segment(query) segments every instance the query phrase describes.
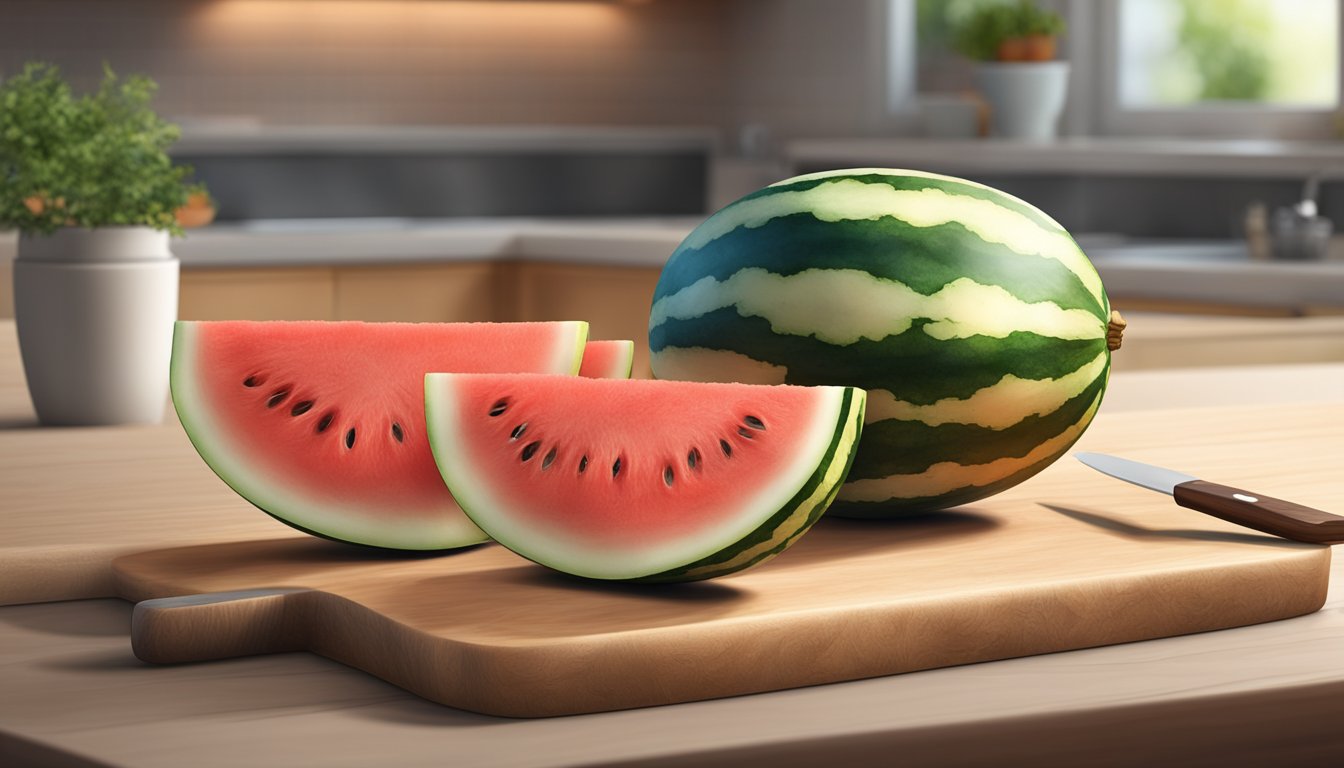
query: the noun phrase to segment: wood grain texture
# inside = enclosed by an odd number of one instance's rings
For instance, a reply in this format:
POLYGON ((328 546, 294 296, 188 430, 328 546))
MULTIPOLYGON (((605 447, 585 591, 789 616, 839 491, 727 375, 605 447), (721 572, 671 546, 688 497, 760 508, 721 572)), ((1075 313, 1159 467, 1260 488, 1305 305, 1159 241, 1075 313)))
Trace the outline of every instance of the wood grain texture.
MULTIPOLYGON (((0 605, 113 595, 110 560, 123 554, 190 544, 268 539, 302 535, 256 511, 221 482, 196 455, 169 408, 166 422, 158 427, 110 428, 39 428, 29 403, 12 322, 0 321, 0 527, 0 605)), ((1322 408, 1344 400, 1344 365, 1116 374, 1112 379, 1100 417, 1081 443, 1112 452, 1144 450, 1152 459, 1193 473, 1192 457, 1209 463, 1206 478, 1250 486, 1277 496, 1312 504, 1293 483, 1311 471, 1322 477, 1336 476, 1344 462, 1337 437, 1342 417, 1322 408), (1283 416, 1261 415, 1258 422, 1243 422, 1249 404, 1279 399, 1303 400, 1283 416), (1137 415, 1142 409, 1202 404, 1218 405, 1223 410, 1193 411, 1174 422, 1165 415, 1137 415), (1300 445, 1294 438, 1298 427, 1311 439, 1300 445), (1215 452, 1201 452, 1201 446, 1216 446, 1215 452), (1276 491, 1275 482, 1291 484, 1276 491)), ((1052 475, 1048 474, 1024 486, 1028 490, 1052 475)), ((1082 486, 1083 499, 1094 488, 1082 486)))
MULTIPOLYGON (((0 608, 0 690, 17 694, 0 696, 0 756, 22 766, 35 749, 64 765, 207 766, 366 766, 394 754, 398 763, 510 766, 800 764, 890 765, 894 754, 909 766, 1028 764, 1038 766, 1117 765, 1209 766, 1334 764, 1344 748, 1338 724, 1344 713, 1344 594, 1335 588, 1324 610, 1294 619, 1215 632, 683 705, 555 719, 500 720, 430 704, 360 672, 311 654, 253 656, 216 664, 146 667, 132 656, 126 634, 132 611, 121 601, 72 602, 0 608)), ((1295 381, 1318 381, 1317 368, 1341 381, 1338 367, 1297 367, 1282 376, 1241 368, 1222 377, 1209 370, 1113 377, 1108 403, 1128 403, 1122 411, 1102 414, 1079 448, 1115 452, 1333 511, 1344 509, 1338 469, 1344 465, 1344 412, 1324 399, 1303 405, 1246 405, 1288 395, 1295 381), (1183 390, 1220 386, 1219 407, 1139 414, 1140 404, 1188 403, 1183 390)), ((1113 525, 1113 533, 1161 546, 1171 536, 1235 532, 1204 516, 1176 508, 1158 531, 1113 525)), ((1090 510, 1105 483, 1080 467, 1059 478, 1062 464, 1010 494, 1029 494, 1039 482, 1090 510)), ((1162 497, 1115 481, 1106 493, 1106 511, 1121 523, 1162 497)), ((71 434, 64 459, 89 472, 83 434, 71 434)), ((1 496, 0 525, 24 516, 12 496, 1 496)), ((161 545, 155 534, 179 535, 169 518, 164 531, 146 530, 141 547, 161 545)), ((18 473, 3 474, 16 451, 0 457, 0 496, 18 473)), ((54 526, 67 538, 80 530, 72 521, 54 526)), ((1344 560, 1333 564, 1335 585, 1344 579, 1344 560)), ((0 384, 13 379, 17 371, 0 368, 0 384)), ((60 496, 59 476, 43 494, 60 496)))
POLYGON ((1123 349, 1113 356, 1113 371, 1120 372, 1160 369, 1247 365, 1268 365, 1337 362, 1344 362, 1344 318, 1327 316, 1267 318, 1145 314, 1121 304, 1116 304, 1131 323, 1125 332, 1123 349))
POLYGON ((516 319, 530 321, 585 319, 590 323, 590 337, 596 339, 630 339, 636 342, 632 378, 651 378, 648 345, 648 318, 654 291, 661 273, 660 268, 621 267, 531 262, 519 262, 512 277, 519 314, 516 319))
MULTIPOLYGON (((200 660, 299 646, 364 670, 436 702, 486 714, 532 717, 623 709, 760 692, 1224 628, 1301 615, 1318 609, 1326 597, 1330 551, 1192 519, 1167 504, 1151 503, 1119 514, 1109 505, 1075 504, 1056 482, 1022 495, 922 519, 880 523, 828 519, 769 565, 714 582, 660 588, 586 582, 551 573, 491 544, 448 556, 409 558, 359 552, 330 542, 294 539, 180 548, 124 557, 114 562, 118 595, 131 600, 280 586, 296 591, 228 599, 158 600, 132 628, 137 654, 148 660, 200 660)), ((1056 478, 1091 471, 1065 464, 1056 478)))
MULTIPOLYGON (((798 564, 785 569, 787 560, 714 586, 739 599, 686 599, 676 593, 582 589, 489 546, 453 557, 411 561, 409 566, 428 589, 446 589, 453 580, 431 570, 445 562, 470 574, 484 560, 503 557, 510 565, 487 566, 515 580, 502 588, 518 601, 500 602, 479 593, 479 574, 443 594, 461 596, 479 634, 535 609, 543 618, 556 609, 541 597, 577 592, 588 612, 560 618, 596 634, 588 649, 631 653, 620 636, 632 627, 610 623, 630 611, 661 642, 674 642, 685 622, 722 607, 705 621, 727 626, 755 604, 796 614, 796 595, 805 595, 829 569, 871 560, 908 562, 918 553, 940 551, 958 563, 999 564, 1004 572, 1015 569, 1022 556, 1004 545, 1028 536, 1033 564, 1056 550, 1038 547, 1032 526, 1074 524, 1099 563, 1071 562, 1063 574, 1086 586, 1096 573, 1111 573, 1114 592, 1142 605, 1138 596, 1155 594, 1143 577, 1149 556, 1193 546, 1200 553, 1182 563, 1230 562, 1255 569, 1283 557, 1293 561, 1271 575, 1299 584, 1302 565, 1317 566, 1327 549, 1299 550, 1177 508, 1155 494, 1098 478, 1083 468, 1064 461, 1025 485, 966 511, 971 517, 946 516, 946 521, 983 521, 924 542, 911 526, 846 529, 840 520, 821 526, 792 553, 798 564), (807 560, 806 554, 849 530, 863 530, 855 549, 834 561, 807 560), (1129 552, 1144 552, 1134 573, 1111 570, 1129 552), (1006 514, 1009 523, 991 523, 1006 514), (1239 552, 1255 553, 1245 562, 1239 552)), ((66 430, 0 429, 0 485, 6 537, 0 548, 0 585, 9 599, 28 589, 26 601, 114 593, 108 561, 117 554, 191 543, 268 541, 267 547, 319 547, 303 575, 327 577, 344 568, 380 571, 409 564, 307 539, 256 512, 220 483, 198 459, 175 424, 155 428, 66 430)), ((1118 453, 1329 510, 1344 508, 1337 472, 1344 463, 1344 404, 1309 404, 1102 415, 1079 447, 1118 453)), ((911 583, 925 591, 956 586, 926 569, 905 571, 904 581, 887 583, 888 571, 840 585, 838 607, 856 608, 850 593, 889 596, 889 586, 911 583)), ((847 653, 852 639, 827 631, 821 640, 784 638, 762 652, 767 660, 793 642, 814 650, 819 660, 790 675, 831 674, 831 656, 847 653)), ((1037 572, 1017 610, 1027 620, 1055 602, 1079 603, 1081 594, 1037 572)), ((239 587, 223 583, 241 574, 262 587, 308 586, 275 583, 273 573, 248 572, 251 561, 228 573, 194 573, 184 592, 239 587)), ((1242 621, 1257 608, 1208 601, 1194 613, 1202 619, 1226 608, 1242 621)), ((541 633, 509 652, 535 658, 549 638, 541 633)), ((991 593, 1003 574, 994 570, 973 594, 991 593)), ((1076 638, 1089 628, 1071 618, 1063 634, 1076 638)), ((1022 640, 1020 630, 1007 636, 1009 656, 1022 640)), ((984 641, 966 634, 956 652, 984 641)), ((1210 568, 1213 579, 1228 578, 1227 568, 1210 568)), ((364 609, 347 601, 338 608, 355 614, 364 609)), ((336 637, 329 646, 336 655, 343 640, 336 637)), ((544 621, 531 632, 555 631, 544 621)), ((1265 599, 1248 585, 1252 602, 1265 599)), ((460 627, 451 615, 444 626, 460 627)), ((372 581, 355 589, 376 589, 372 581)))
POLYGON ((479 322, 512 320, 511 316, 499 313, 503 276, 493 262, 465 262, 427 265, 401 265, 358 267, 343 267, 335 270, 334 299, 336 320, 440 322, 479 322))
MULTIPOLYGON (((225 662, 149 667, 132 656, 127 636, 132 607, 117 599, 0 608, 0 685, 8 695, 0 696, 0 764, 28 765, 14 743, 20 741, 66 758, 52 765, 220 768, 253 765, 281 768, 366 768, 394 756, 396 765, 549 768, 601 765, 730 766, 782 765, 891 766, 896 755, 904 766, 1173 766, 1177 768, 1337 764, 1344 745, 1344 590, 1335 589, 1323 611, 1289 620, 1201 634, 681 705, 564 718, 498 719, 436 705, 346 666, 306 653, 244 657, 225 662)), ((1344 584, 1343 560, 1334 564, 1334 585, 1344 584)))
POLYGON ((179 299, 179 318, 186 320, 216 320, 239 319, 266 320, 334 320, 334 273, 331 268, 296 268, 192 269, 182 269, 179 299))
POLYGON ((0 605, 113 596, 111 561, 117 556, 163 546, 303 535, 257 512, 215 476, 196 454, 169 407, 163 426, 76 428, 39 428, 27 396, 13 322, 0 322, 0 532, 0 605))

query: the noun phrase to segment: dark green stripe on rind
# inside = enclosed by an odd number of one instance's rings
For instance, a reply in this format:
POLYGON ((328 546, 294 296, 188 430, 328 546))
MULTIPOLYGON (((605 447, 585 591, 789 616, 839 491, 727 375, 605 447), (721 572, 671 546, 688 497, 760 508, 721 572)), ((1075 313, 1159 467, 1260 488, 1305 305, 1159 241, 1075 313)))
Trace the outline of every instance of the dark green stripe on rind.
POLYGON ((842 384, 869 389, 887 389, 898 399, 921 405, 947 398, 963 399, 1011 374, 1024 379, 1056 379, 1082 368, 1105 349, 1105 339, 1066 340, 1017 331, 1002 339, 984 336, 944 340, 935 339, 922 330, 931 321, 917 320, 906 332, 879 340, 862 339, 846 346, 833 345, 809 336, 777 334, 765 318, 740 316, 731 306, 685 320, 668 320, 650 331, 650 346, 655 356, 667 347, 704 347, 708 339, 716 340, 715 348, 735 352, 760 361, 787 366, 786 383, 806 385, 842 384))
POLYGON ((888 419, 868 424, 849 480, 884 478, 891 475, 921 473, 936 463, 983 464, 1002 458, 1018 458, 1070 428, 1084 416, 1104 387, 1104 372, 1081 393, 1050 413, 1030 416, 1009 427, 997 430, 970 424, 945 424, 933 426, 917 421, 888 419))
POLYGON ((1004 245, 987 242, 958 222, 918 228, 890 216, 875 220, 821 222, 808 212, 774 218, 759 227, 739 227, 698 249, 679 248, 667 262, 654 293, 654 301, 673 294, 708 275, 722 282, 743 268, 758 267, 785 276, 816 268, 861 270, 880 278, 899 282, 926 296, 962 277, 980 284, 1000 286, 1025 303, 1050 301, 1065 309, 1083 309, 1104 318, 1103 307, 1076 274, 1056 259, 1016 253, 1004 245))
POLYGON ((966 486, 940 495, 910 498, 900 498, 875 502, 838 500, 833 503, 827 514, 834 517, 884 519, 928 513, 974 502, 1008 489, 1026 480, 1042 471, 1066 453, 1079 438, 1075 438, 1060 450, 1025 468, 1004 478, 982 486, 966 486))
POLYGON ((846 387, 833 439, 816 470, 795 496, 775 514, 749 535, 727 547, 692 563, 635 580, 640 582, 667 583, 709 579, 740 571, 761 563, 782 552, 818 520, 834 500, 849 473, 863 429, 864 407, 856 405, 856 390, 846 387), (844 470, 825 496, 813 506, 781 543, 749 560, 738 564, 729 564, 738 554, 772 538, 816 492, 837 460, 845 461, 844 470), (855 431, 852 440, 845 441, 845 435, 852 422, 855 431), (722 563, 722 568, 712 568, 722 563))

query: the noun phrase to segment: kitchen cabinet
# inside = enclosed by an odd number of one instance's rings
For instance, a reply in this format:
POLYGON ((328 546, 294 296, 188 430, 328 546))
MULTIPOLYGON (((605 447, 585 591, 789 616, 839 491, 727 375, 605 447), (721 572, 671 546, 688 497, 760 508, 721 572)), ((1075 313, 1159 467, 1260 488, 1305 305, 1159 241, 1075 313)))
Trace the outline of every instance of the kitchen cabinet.
POLYGON ((334 270, 332 317, 339 320, 445 322, 499 321, 512 319, 510 308, 500 300, 507 291, 503 275, 495 263, 483 262, 395 266, 342 267, 334 270))
POLYGON ((249 319, 254 320, 332 320, 334 313, 334 269, 296 268, 212 269, 183 269, 180 283, 179 318, 189 320, 249 319))
POLYGON ((516 291, 514 302, 519 320, 537 321, 550 320, 587 320, 590 325, 590 337, 597 339, 632 339, 635 345, 632 377, 643 378, 650 376, 647 340, 649 312, 652 298, 661 270, 657 268, 621 267, 524 262, 517 264, 513 284, 516 291))
POLYGON ((1344 361, 1344 316, 1290 317, 1226 317, 1133 312, 1125 315, 1129 322, 1122 347, 1112 357, 1113 371, 1129 371, 1216 366, 1289 364, 1344 361))

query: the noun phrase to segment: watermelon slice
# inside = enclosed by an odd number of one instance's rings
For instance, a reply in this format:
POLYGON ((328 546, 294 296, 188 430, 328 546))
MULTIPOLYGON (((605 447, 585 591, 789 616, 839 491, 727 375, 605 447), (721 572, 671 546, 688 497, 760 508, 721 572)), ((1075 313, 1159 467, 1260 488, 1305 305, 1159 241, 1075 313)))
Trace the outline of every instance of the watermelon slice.
POLYGON ((629 379, 632 374, 634 345, 631 340, 593 340, 586 343, 578 376, 590 378, 629 379))
POLYGON ((298 529, 336 540, 394 549, 439 550, 479 543, 488 537, 464 516, 438 476, 425 432, 423 382, 426 371, 526 371, 573 375, 578 369, 588 327, 583 322, 435 324, 330 322, 178 322, 175 331, 170 375, 173 401, 180 420, 199 454, 228 485, 263 511, 298 529))
POLYGON ((431 373, 425 378, 429 440, 441 474, 469 517, 500 543, 524 557, 566 573, 597 579, 688 581, 724 575, 758 564, 781 552, 810 527, 832 501, 849 468, 862 427, 865 392, 849 387, 762 386, 642 380, 623 381, 531 375, 464 375, 431 373))

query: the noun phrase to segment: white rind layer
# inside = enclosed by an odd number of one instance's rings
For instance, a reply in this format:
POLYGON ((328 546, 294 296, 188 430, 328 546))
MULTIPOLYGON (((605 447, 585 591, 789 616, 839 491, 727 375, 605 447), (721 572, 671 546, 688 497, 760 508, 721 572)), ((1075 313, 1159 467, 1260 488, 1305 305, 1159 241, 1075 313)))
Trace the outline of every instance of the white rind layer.
POLYGON ((841 421, 845 387, 813 387, 818 401, 811 420, 795 439, 797 450, 788 466, 781 467, 774 481, 743 500, 737 511, 714 528, 672 540, 640 547, 603 548, 573 536, 565 540, 551 533, 537 534, 533 526, 517 521, 507 505, 486 481, 491 475, 475 458, 475 447, 460 441, 462 403, 456 384, 472 374, 433 374, 426 376, 426 408, 429 438, 435 458, 446 483, 470 518, 497 541, 522 556, 559 571, 595 579, 628 580, 662 573, 703 559, 749 536, 794 499, 824 460, 836 434, 848 425, 841 421))

